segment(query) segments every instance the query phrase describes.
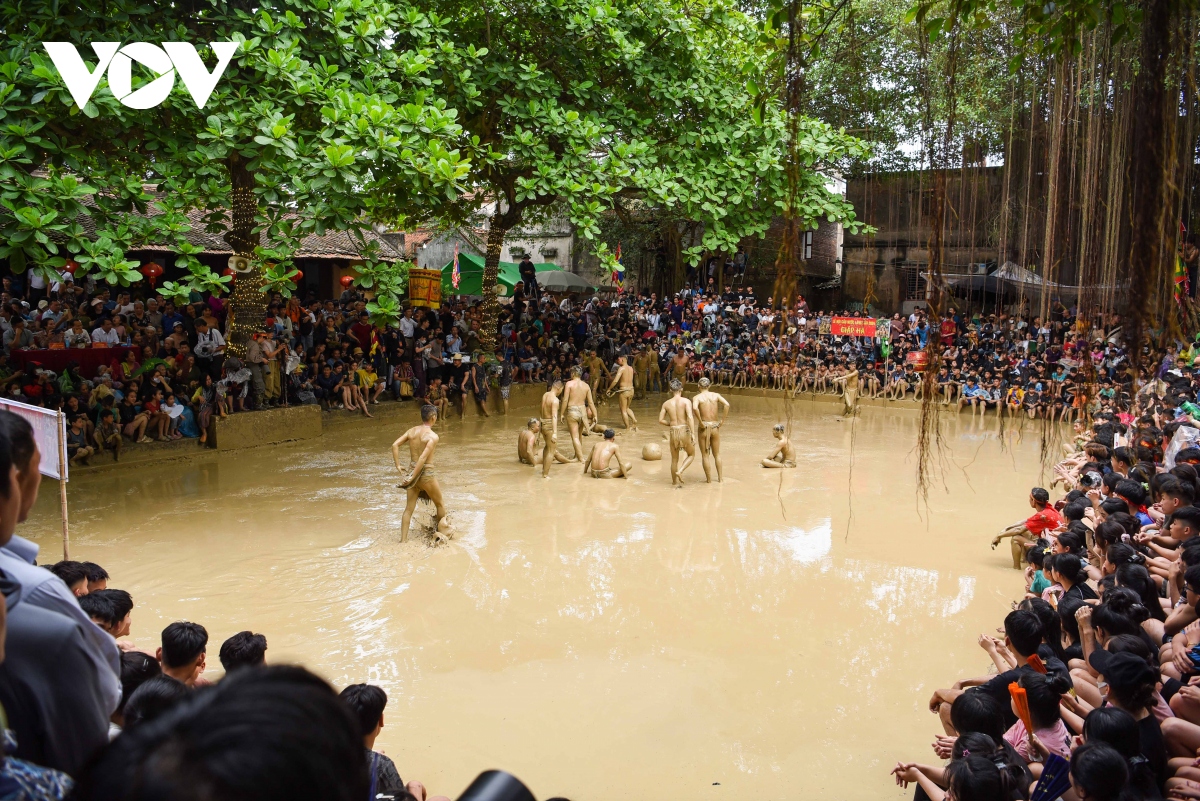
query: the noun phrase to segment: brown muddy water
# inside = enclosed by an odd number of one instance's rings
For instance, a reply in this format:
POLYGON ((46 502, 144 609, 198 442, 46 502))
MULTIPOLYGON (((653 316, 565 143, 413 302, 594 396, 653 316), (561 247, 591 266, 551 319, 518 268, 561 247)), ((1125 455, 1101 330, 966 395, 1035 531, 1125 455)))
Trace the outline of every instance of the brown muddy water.
MULTIPOLYGON (((768 472, 757 463, 772 450, 771 426, 786 417, 783 402, 739 397, 722 436, 726 483, 707 486, 698 462, 680 491, 670 487, 669 463, 636 460, 630 481, 585 478, 577 465, 554 468, 550 481, 517 462, 515 440, 529 410, 498 419, 440 424, 439 476, 457 533, 448 547, 398 541, 403 498, 388 448, 402 427, 394 422, 336 429, 317 440, 178 463, 78 474, 69 486, 73 558, 100 562, 135 599, 132 639, 152 652, 164 625, 179 618, 201 622, 210 630, 209 677, 219 677, 218 644, 239 629, 265 633, 269 661, 303 663, 339 687, 356 682, 380 683, 390 695, 379 746, 395 760, 403 777, 453 797, 482 769, 501 766, 523 779, 539 797, 662 799, 902 798, 888 773, 897 758, 929 761, 937 722, 925 706, 932 690, 988 668, 976 635, 996 628, 1022 584, 1005 551, 989 551, 988 541, 999 529, 1027 515, 1026 492, 1040 480, 1039 437, 1033 424, 1000 435, 995 418, 947 417, 943 482, 931 491, 927 515, 915 491, 916 412, 867 408, 851 423, 830 412, 835 406, 801 401, 791 405, 800 467, 768 472)), ((39 542, 49 562, 59 555, 57 487, 47 484, 23 535, 39 542)), ((661 440, 656 403, 635 405, 643 433, 621 436, 627 451, 661 440)), ((606 406, 601 419, 620 420, 615 406, 606 406)))

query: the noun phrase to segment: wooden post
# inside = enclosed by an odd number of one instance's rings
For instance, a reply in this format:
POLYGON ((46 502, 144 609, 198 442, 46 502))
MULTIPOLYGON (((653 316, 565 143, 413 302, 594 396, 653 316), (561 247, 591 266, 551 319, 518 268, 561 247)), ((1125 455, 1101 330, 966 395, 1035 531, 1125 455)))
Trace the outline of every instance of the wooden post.
POLYGON ((57 432, 59 443, 59 479, 61 514, 62 518, 63 550, 63 560, 69 560, 69 540, 68 511, 66 485, 66 474, 67 464, 65 435, 65 414, 59 411, 57 432))

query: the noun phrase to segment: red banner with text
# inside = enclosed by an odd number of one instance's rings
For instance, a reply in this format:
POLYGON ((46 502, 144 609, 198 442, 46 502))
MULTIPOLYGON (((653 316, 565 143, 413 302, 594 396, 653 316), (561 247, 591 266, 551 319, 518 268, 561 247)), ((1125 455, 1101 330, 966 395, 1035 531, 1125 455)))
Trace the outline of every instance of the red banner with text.
POLYGON ((864 317, 833 316, 831 326, 831 334, 836 335, 845 335, 861 337, 876 337, 876 318, 864 317))

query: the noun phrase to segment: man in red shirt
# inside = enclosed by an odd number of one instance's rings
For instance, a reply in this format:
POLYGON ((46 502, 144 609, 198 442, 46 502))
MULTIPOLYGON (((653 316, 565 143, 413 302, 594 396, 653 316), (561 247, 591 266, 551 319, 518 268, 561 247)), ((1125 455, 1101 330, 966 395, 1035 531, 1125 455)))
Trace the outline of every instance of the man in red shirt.
POLYGON ((1036 487, 1031 490, 1028 503, 1036 511, 1023 522, 1015 524, 1007 528, 993 539, 991 545, 994 550, 1003 538, 1011 538, 1011 545, 1014 568, 1019 569, 1023 567, 1025 550, 1033 545, 1037 539, 1047 532, 1053 532, 1065 523, 1058 511, 1049 502, 1049 493, 1044 488, 1036 487))
POLYGON ((371 347, 374 337, 373 330, 368 313, 365 311, 360 314, 358 321, 351 325, 348 333, 356 342, 358 346, 362 348, 366 359, 371 360, 371 347))

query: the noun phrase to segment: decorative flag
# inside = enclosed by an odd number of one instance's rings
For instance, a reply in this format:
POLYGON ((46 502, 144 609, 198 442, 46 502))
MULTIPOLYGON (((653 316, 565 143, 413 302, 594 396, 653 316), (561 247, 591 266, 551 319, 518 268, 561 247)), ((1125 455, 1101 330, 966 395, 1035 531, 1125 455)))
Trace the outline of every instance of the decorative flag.
POLYGON ((455 290, 459 289, 461 278, 459 259, 459 246, 456 241, 455 245, 451 281, 452 285, 455 290))
POLYGON ((621 242, 619 241, 616 249, 615 256, 616 265, 613 270, 612 275, 613 284, 617 287, 618 291, 622 291, 625 272, 622 263, 622 255, 621 242))

